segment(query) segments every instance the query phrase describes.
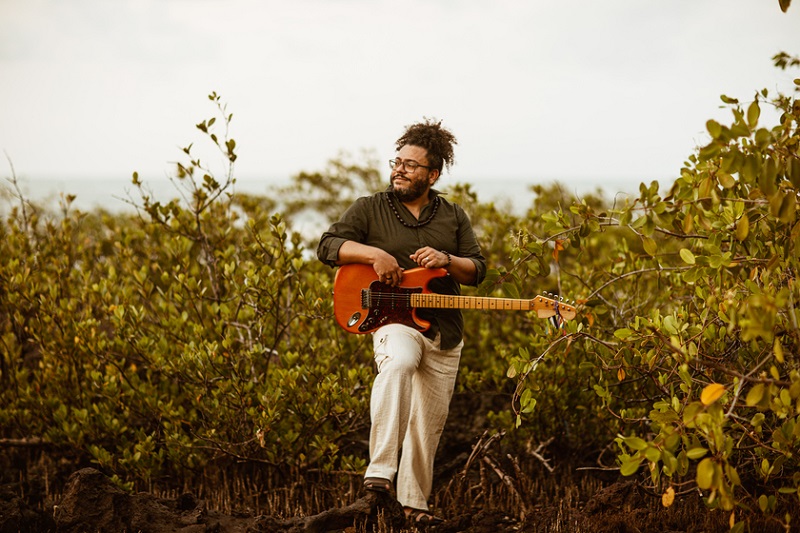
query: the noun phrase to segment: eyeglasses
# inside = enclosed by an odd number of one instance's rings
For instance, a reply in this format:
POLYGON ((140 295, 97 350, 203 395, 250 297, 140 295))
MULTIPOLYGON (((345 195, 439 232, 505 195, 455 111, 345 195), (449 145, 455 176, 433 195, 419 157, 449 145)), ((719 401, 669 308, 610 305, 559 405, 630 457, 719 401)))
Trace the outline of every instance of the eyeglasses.
POLYGON ((413 172, 419 167, 430 169, 433 167, 420 164, 411 160, 393 159, 388 161, 391 169, 403 167, 409 172, 413 172))

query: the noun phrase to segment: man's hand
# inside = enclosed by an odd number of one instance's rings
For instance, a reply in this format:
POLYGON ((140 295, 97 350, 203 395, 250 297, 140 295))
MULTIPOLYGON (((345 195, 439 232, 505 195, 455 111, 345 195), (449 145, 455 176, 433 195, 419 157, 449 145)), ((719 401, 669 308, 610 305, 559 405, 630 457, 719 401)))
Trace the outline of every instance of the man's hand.
POLYGON ((402 280, 403 270, 399 265, 396 259, 388 253, 381 250, 382 253, 377 254, 372 265, 380 281, 391 286, 398 286, 402 280))
POLYGON ((436 268, 446 268, 451 277, 461 284, 470 284, 474 283, 477 271, 475 264, 471 259, 459 257, 452 254, 448 254, 430 247, 425 246, 417 251, 409 257, 420 266, 431 269, 436 268))
POLYGON ((443 268, 449 265, 450 259, 447 254, 429 247, 423 247, 410 256, 411 259, 416 262, 419 266, 430 269, 435 268, 443 268))
POLYGON ((391 286, 398 286, 402 280, 403 270, 399 265, 396 259, 389 253, 379 248, 352 241, 345 241, 340 248, 337 263, 340 265, 354 263, 368 264, 372 265, 380 281, 391 286))

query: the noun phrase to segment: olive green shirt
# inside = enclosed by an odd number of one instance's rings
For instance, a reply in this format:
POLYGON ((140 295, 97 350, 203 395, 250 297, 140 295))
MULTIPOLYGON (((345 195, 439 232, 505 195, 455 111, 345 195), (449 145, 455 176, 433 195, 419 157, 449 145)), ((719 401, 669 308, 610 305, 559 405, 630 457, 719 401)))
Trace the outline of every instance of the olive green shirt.
MULTIPOLYGON (((437 250, 442 250, 459 257, 471 259, 476 267, 475 286, 482 281, 486 272, 486 260, 482 255, 468 216, 460 206, 446 200, 438 191, 432 190, 430 201, 422 210, 418 221, 403 204, 387 191, 376 193, 371 196, 359 198, 347 209, 338 222, 334 223, 321 237, 317 250, 318 259, 331 266, 336 266, 340 247, 348 240, 383 249, 395 257, 401 269, 409 269, 419 266, 408 257, 422 247, 429 246, 437 250), (398 216, 411 226, 427 220, 435 205, 434 199, 439 196, 439 207, 429 223, 410 229, 399 220, 398 216), (390 194, 397 213, 393 210, 388 198, 390 194)), ((441 349, 449 349, 458 345, 463 337, 463 318, 460 309, 418 309, 417 314, 422 318, 431 322, 431 328, 423 334, 432 339, 441 332, 441 349)), ((432 292, 451 295, 460 295, 460 284, 450 276, 432 279, 428 287, 432 292)))

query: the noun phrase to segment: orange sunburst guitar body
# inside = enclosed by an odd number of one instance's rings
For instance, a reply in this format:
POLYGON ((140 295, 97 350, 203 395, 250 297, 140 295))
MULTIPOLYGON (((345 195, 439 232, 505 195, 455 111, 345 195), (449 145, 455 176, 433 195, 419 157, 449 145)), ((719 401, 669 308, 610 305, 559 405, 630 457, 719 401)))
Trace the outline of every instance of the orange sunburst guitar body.
POLYGON ((396 288, 379 281, 371 265, 350 264, 338 268, 334 283, 334 312, 337 323, 348 332, 359 334, 371 333, 385 324, 400 323, 424 332, 431 326, 429 322, 417 316, 417 308, 426 308, 536 311, 539 318, 555 317, 569 321, 576 316, 575 308, 555 299, 538 296, 532 299, 522 299, 445 295, 431 292, 427 287, 430 280, 448 275, 445 269, 414 268, 404 271, 401 284, 396 288))

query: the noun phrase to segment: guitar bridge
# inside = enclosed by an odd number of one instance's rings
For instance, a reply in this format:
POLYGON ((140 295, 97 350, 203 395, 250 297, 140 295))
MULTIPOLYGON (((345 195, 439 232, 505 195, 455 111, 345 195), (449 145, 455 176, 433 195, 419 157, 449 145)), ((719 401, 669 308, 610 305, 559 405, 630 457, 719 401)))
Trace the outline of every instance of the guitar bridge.
POLYGON ((361 305, 362 309, 369 309, 371 301, 371 291, 364 287, 361 291, 361 305))

